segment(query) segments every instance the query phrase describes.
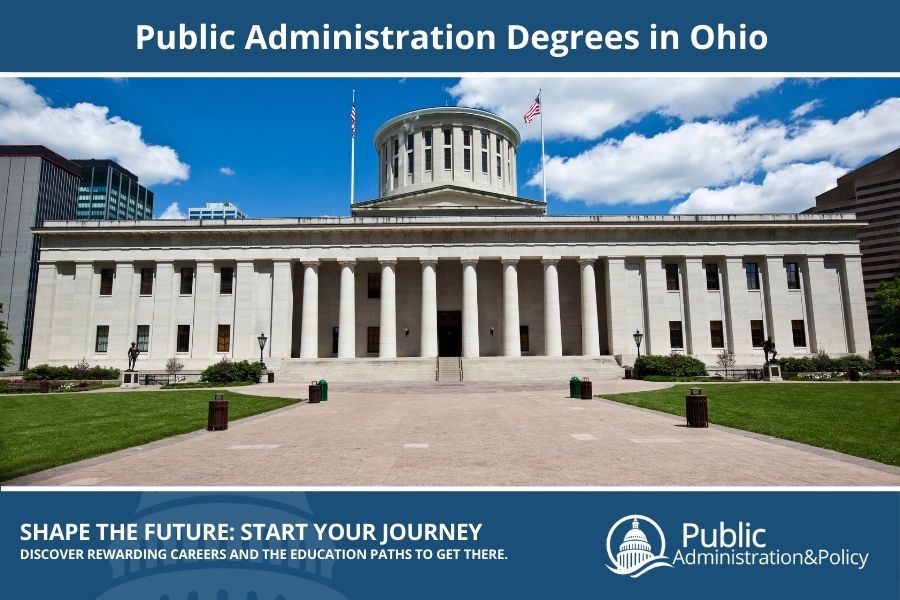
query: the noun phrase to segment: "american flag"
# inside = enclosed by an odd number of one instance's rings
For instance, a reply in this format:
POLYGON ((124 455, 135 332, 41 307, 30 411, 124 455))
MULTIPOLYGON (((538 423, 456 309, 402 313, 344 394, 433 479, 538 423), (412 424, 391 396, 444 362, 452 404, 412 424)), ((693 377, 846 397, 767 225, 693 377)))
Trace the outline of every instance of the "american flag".
POLYGON ((350 116, 351 130, 351 137, 355 137, 356 125, 356 115, 355 102, 351 106, 350 116))
POLYGON ((524 115, 524 119, 525 123, 530 123, 537 115, 541 114, 541 102, 540 93, 539 93, 532 104, 529 108, 524 115))

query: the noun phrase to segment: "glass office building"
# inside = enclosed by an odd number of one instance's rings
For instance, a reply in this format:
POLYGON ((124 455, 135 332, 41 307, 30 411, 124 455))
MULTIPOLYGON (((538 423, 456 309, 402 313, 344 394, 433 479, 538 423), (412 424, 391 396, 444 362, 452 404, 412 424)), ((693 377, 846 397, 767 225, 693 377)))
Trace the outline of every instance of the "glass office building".
POLYGON ((74 160, 81 169, 81 180, 76 211, 76 220, 130 220, 153 219, 154 193, 138 183, 138 177, 112 160, 91 160, 74 160))
POLYGON ((225 203, 207 203, 202 207, 189 208, 189 219, 193 220, 214 219, 244 219, 248 217, 235 205, 226 201, 225 203))

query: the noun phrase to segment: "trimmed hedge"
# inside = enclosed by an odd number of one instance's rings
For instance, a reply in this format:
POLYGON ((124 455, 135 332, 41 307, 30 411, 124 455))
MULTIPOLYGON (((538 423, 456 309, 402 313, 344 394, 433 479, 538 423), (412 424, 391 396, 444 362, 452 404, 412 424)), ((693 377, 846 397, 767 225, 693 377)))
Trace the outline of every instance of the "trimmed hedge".
POLYGON ((637 359, 634 366, 634 377, 640 379, 649 376, 685 377, 702 377, 709 376, 706 367, 702 361, 690 356, 679 354, 672 354, 667 356, 653 355, 645 355, 637 359))
POLYGON ((23 374, 23 379, 30 381, 37 380, 117 380, 120 375, 120 370, 115 368, 107 368, 99 366, 90 367, 86 369, 66 366, 50 366, 46 364, 42 364, 26 370, 23 374))
POLYGON ((245 360, 234 362, 224 358, 219 362, 211 365, 202 372, 201 377, 202 382, 222 383, 237 382, 249 382, 256 383, 260 381, 263 373, 262 365, 256 362, 249 362, 245 360))
POLYGON ((777 361, 784 372, 793 373, 800 373, 845 372, 852 368, 856 368, 862 371, 872 370, 873 366, 871 362, 859 355, 852 354, 837 358, 832 358, 824 353, 811 357, 794 358, 790 357, 782 358, 777 361))

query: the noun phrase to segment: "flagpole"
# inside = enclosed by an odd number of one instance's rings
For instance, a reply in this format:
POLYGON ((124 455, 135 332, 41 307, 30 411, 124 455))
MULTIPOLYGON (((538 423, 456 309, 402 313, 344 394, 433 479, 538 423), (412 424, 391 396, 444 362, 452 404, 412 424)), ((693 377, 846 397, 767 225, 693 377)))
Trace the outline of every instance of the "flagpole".
MULTIPOLYGON (((351 159, 350 194, 350 204, 354 204, 355 184, 355 126, 351 138, 351 159)), ((352 107, 355 111, 355 89, 352 92, 352 107)))
POLYGON ((543 201, 546 205, 547 200, 546 179, 545 149, 544 144, 543 117, 544 110, 542 96, 542 91, 539 87, 539 95, 538 95, 540 107, 540 124, 541 146, 542 177, 543 193, 543 201))

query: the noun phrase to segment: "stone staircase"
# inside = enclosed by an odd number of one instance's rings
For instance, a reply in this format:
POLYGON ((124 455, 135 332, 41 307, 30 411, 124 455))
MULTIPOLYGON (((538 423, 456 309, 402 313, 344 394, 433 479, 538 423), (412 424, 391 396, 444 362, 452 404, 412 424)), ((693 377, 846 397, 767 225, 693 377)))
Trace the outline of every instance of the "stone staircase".
POLYGON ((437 360, 437 382, 458 382, 462 381, 462 360, 458 357, 439 357, 437 360))

